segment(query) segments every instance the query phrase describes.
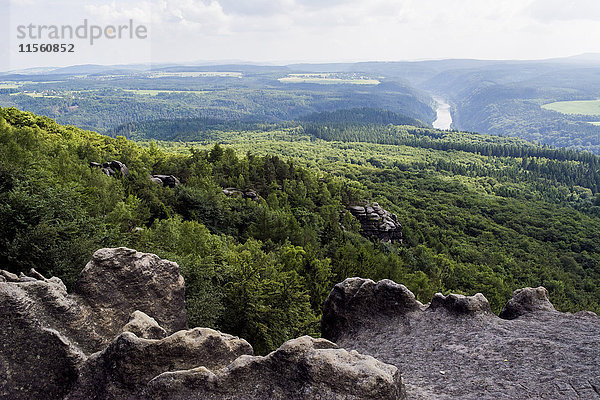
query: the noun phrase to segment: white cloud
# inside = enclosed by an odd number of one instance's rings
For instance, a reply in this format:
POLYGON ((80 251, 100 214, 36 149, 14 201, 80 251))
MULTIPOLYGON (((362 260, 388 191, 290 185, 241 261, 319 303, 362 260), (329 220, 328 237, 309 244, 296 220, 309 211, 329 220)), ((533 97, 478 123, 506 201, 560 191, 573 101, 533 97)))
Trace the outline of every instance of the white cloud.
POLYGON ((534 18, 540 21, 546 22, 561 21, 577 21, 585 20, 600 21, 600 1, 596 0, 572 0, 568 1, 562 0, 535 0, 530 6, 528 10, 529 14, 534 18))
POLYGON ((304 60, 309 61, 364 60, 391 60, 437 58, 538 58, 564 56, 585 52, 600 52, 600 32, 596 22, 600 17, 600 0, 329 0, 108 0, 59 0, 51 4, 37 0, 26 0, 36 6, 13 2, 11 15, 38 23, 55 23, 66 20, 81 21, 85 16, 102 24, 132 18, 137 22, 150 25, 154 62, 232 59, 243 59, 251 61, 304 60))

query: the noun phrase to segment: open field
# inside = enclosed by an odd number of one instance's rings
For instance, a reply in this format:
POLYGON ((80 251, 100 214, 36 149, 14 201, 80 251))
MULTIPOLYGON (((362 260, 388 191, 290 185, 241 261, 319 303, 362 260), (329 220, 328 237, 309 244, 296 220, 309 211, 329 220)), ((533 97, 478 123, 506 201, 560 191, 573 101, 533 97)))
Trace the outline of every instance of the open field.
POLYGON ((179 93, 196 94, 200 94, 205 93, 205 91, 193 90, 166 90, 162 89, 158 90, 152 89, 143 90, 125 89, 124 91, 133 93, 139 95, 146 95, 155 96, 160 93, 179 93))
POLYGON ((230 72, 208 71, 206 72, 202 71, 200 72, 154 72, 150 73, 148 77, 151 78, 177 77, 227 77, 242 78, 242 72, 230 72))
POLYGON ((41 92, 19 92, 15 93, 11 93, 10 96, 23 95, 25 95, 34 98, 61 98, 62 96, 46 94, 41 92))
POLYGON ((565 101, 557 102, 546 104, 542 106, 544 109, 551 110, 566 114, 598 115, 600 115, 600 98, 599 100, 583 101, 565 101))
POLYGON ((283 83, 305 83, 328 84, 344 84, 367 85, 377 85, 381 82, 379 80, 361 76, 355 76, 354 74, 346 76, 346 74, 316 73, 312 73, 308 74, 289 74, 288 76, 277 79, 283 83))

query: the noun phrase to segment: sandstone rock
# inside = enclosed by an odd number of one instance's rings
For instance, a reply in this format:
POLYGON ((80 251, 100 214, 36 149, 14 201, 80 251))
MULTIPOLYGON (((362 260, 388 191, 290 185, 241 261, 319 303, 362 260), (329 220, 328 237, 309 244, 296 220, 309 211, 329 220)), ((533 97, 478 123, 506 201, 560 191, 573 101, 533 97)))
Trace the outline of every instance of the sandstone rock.
POLYGON ((371 357, 338 348, 331 342, 321 339, 314 339, 306 336, 285 342, 279 349, 264 357, 242 356, 225 368, 214 371, 204 367, 183 371, 163 373, 151 381, 145 393, 148 398, 159 400, 194 399, 210 400, 215 399, 237 399, 241 400, 276 399, 302 400, 339 399, 406 399, 401 378, 396 368, 382 363, 371 357))
POLYGON ((363 236, 380 240, 386 242, 402 242, 402 228, 398 221, 397 216, 381 208, 379 204, 375 202, 371 204, 365 202, 364 204, 347 206, 347 209, 361 224, 363 236))
POLYGON ((547 290, 543 287, 536 288, 525 288, 514 291, 513 296, 507 303, 499 314, 500 318, 507 319, 514 319, 519 317, 528 313, 543 311, 550 312, 555 311, 554 306, 549 302, 547 290))
POLYGON ((123 333, 104 350, 91 356, 81 369, 79 378, 74 388, 67 398, 68 400, 107 399, 115 399, 142 398, 141 392, 151 379, 166 371, 185 370, 202 366, 212 369, 219 369, 229 364, 241 355, 253 354, 251 346, 244 340, 206 328, 198 328, 191 330, 178 332, 166 338, 159 340, 142 339, 129 332, 123 333))
POLYGON ((580 399, 600 399, 600 319, 592 313, 569 314, 551 311, 545 290, 538 288, 515 292, 512 304, 517 303, 520 309, 528 310, 526 317, 509 320, 499 318, 490 312, 484 296, 436 295, 429 306, 405 312, 399 307, 389 313, 389 308, 368 306, 378 303, 376 292, 367 290, 359 290, 365 280, 355 278, 336 285, 325 304, 322 336, 335 339, 339 346, 373 356, 383 362, 395 365, 403 376, 408 398, 417 400, 484 399, 508 400, 525 398, 580 399), (352 301, 329 300, 334 299, 351 298, 360 293, 364 295, 356 304, 365 304, 367 308, 351 307, 352 301), (338 329, 328 329, 332 325, 338 329))
POLYGON ((19 280, 19 276, 8 271, 2 270, 0 270, 0 276, 2 276, 9 282, 18 282, 19 280))
POLYGON ((139 310, 151 316, 169 333, 186 328, 187 322, 184 293, 184 283, 177 264, 160 258, 153 254, 147 254, 124 248, 102 249, 95 252, 91 260, 81 272, 74 291, 93 311, 95 315, 94 322, 97 328, 107 332, 106 336, 114 337, 128 321, 128 317, 135 311, 139 310))
POLYGON ((127 176, 129 173, 127 166, 123 163, 114 159, 113 161, 105 162, 101 164, 96 162, 89 162, 89 166, 93 168, 100 168, 105 175, 109 176, 114 176, 118 174, 123 177, 127 176))
POLYGON ((123 163, 119 161, 115 160, 107 162, 106 162, 102 164, 103 167, 109 169, 113 171, 113 174, 111 174, 111 176, 113 175, 118 172, 120 175, 124 177, 128 175, 129 171, 126 165, 123 163))
POLYGON ((150 175, 150 180, 156 183, 161 184, 167 187, 174 188, 180 185, 180 180, 176 177, 172 175, 150 175))
POLYGON ((224 188, 222 192, 226 195, 231 197, 236 196, 241 196, 242 198, 246 198, 250 199, 254 201, 260 201, 260 197, 256 191, 252 189, 248 189, 244 190, 232 187, 224 188))
POLYGON ((445 296, 440 293, 436 293, 433 298, 428 309, 431 310, 443 309, 451 313, 459 315, 466 315, 478 313, 491 313, 491 308, 487 299, 480 292, 473 296, 468 296, 453 294, 445 296))
POLYGON ((138 310, 136 310, 130 317, 128 322, 122 329, 123 332, 130 332, 136 335, 137 337, 147 339, 161 339, 166 337, 167 335, 166 331, 157 323, 155 319, 138 310))
POLYGON ((120 333, 130 314, 139 309, 149 312, 155 311, 172 332, 186 326, 183 279, 179 274, 177 265, 153 255, 139 253, 133 250, 120 248, 99 250, 80 276, 77 294, 68 294, 62 281, 57 278, 46 279, 34 271, 35 277, 23 275, 19 277, 5 271, 0 272, 5 281, 0 283, 0 319, 2 323, 0 331, 0 398, 15 399, 39 399, 50 400, 64 397, 77 375, 78 368, 88 354, 101 350, 120 333))
POLYGON ((325 302, 324 310, 321 322, 322 333, 325 338, 335 341, 343 334, 371 323, 371 315, 401 315, 420 310, 423 306, 405 286, 397 284, 390 280, 383 280, 377 283, 369 279, 355 278, 348 278, 343 282, 335 285, 325 302))
POLYGON ((0 319, 1 323, 0 336, 0 398, 13 400, 48 399, 62 399, 70 389, 77 375, 78 368, 85 358, 84 354, 64 336, 55 330, 47 327, 43 318, 36 318, 31 316, 45 309, 53 309, 57 311, 60 307, 47 306, 36 303, 40 298, 34 295, 29 297, 29 292, 37 290, 43 299, 47 296, 50 302, 54 301, 52 290, 44 291, 45 282, 27 282, 19 283, 5 282, 0 284, 0 319))

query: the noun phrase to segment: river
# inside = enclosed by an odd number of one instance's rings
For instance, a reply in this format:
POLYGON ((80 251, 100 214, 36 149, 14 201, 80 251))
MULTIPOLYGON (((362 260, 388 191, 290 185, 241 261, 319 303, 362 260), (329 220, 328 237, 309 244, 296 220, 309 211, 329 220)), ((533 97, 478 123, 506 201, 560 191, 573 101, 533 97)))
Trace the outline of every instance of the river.
POLYGON ((433 98, 437 103, 437 110, 436 108, 437 115, 437 119, 433 123, 433 127, 437 129, 446 130, 451 129, 452 120, 451 111, 450 113, 451 106, 443 99, 434 95, 433 98))

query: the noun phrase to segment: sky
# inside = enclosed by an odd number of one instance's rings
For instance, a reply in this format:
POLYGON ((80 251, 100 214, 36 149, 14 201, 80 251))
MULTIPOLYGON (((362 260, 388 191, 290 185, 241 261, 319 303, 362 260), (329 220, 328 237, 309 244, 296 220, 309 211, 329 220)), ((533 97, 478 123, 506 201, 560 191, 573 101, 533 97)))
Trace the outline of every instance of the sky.
POLYGON ((194 63, 210 61, 238 61, 281 64, 296 62, 392 61, 455 58, 498 59, 537 59, 562 57, 586 53, 600 53, 600 0, 269 0, 122 0, 118 1, 80 0, 1 0, 0 31, 5 38, 0 46, 0 71, 37 67, 51 67, 82 64, 179 63, 194 63), (86 18, 89 25, 97 25, 101 30, 133 21, 134 26, 142 25, 149 31, 146 38, 99 38, 92 46, 87 39, 18 37, 18 26, 26 26, 81 26, 86 18), (74 44, 74 51, 70 53, 35 53, 19 52, 19 45, 44 44, 74 44))

